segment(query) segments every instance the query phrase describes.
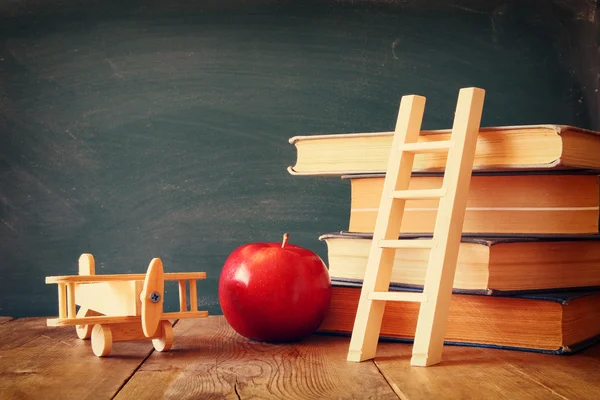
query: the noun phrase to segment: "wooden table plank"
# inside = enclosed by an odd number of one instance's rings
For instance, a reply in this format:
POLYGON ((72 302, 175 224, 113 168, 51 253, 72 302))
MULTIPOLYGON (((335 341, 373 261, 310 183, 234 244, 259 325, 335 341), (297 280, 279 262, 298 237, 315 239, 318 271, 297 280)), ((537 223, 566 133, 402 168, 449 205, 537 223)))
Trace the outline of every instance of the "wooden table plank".
POLYGON ((77 338, 74 327, 56 328, 46 327, 46 318, 24 318, 0 325, 0 396, 3 400, 48 398, 65 399, 111 399, 114 395, 130 377, 151 351, 152 347, 151 342, 114 343, 112 357, 98 358, 93 355, 89 341, 84 341, 77 338))
POLYGON ((347 338, 315 336, 301 343, 272 345, 250 341, 236 334, 228 325, 223 317, 212 316, 201 320, 180 320, 175 327, 175 341, 171 352, 153 353, 119 393, 115 399, 197 399, 280 398, 293 399, 337 398, 342 399, 361 398, 398 399, 372 362, 358 364, 345 362, 349 342, 347 338))
MULTIPOLYGON (((508 364, 521 374, 532 381, 537 383, 565 399, 598 399, 600 395, 600 361, 583 353, 576 356, 557 356, 519 352, 485 349, 484 354, 491 358, 495 358, 508 364)), ((589 354, 593 354, 594 349, 590 349, 589 354)), ((595 346, 596 354, 599 346, 595 346)))
POLYGON ((12 317, 0 316, 0 325, 1 325, 14 319, 12 317))
POLYGON ((554 356, 531 353, 453 346, 445 347, 443 364, 428 368, 410 367, 411 345, 380 343, 376 362, 351 363, 345 362, 350 338, 315 336, 301 343, 273 345, 249 341, 232 332, 223 317, 215 316, 207 319, 179 321, 175 329, 175 345, 170 352, 154 353, 144 362, 151 349, 150 342, 116 343, 110 357, 101 359, 93 356, 88 342, 77 339, 73 328, 47 328, 42 318, 19 319, 0 325, 0 399, 46 398, 77 399, 107 399, 117 395, 116 399, 193 398, 219 399, 260 398, 338 398, 469 399, 596 399, 600 390, 600 344, 573 356, 554 356))
POLYGON ((597 399, 600 392, 600 362, 596 359, 584 355, 570 356, 558 356, 512 351, 455 346, 446 346, 444 350, 443 362, 438 365, 426 368, 410 366, 412 346, 404 344, 380 343, 375 362, 400 397, 409 400, 434 398, 439 399, 516 399, 597 399))

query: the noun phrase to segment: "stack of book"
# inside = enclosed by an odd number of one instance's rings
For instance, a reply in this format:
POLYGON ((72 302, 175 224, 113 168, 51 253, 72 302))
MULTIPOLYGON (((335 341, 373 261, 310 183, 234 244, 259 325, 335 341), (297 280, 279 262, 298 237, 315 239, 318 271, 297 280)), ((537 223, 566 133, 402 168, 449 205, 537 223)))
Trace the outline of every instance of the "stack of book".
MULTIPOLYGON (((600 339, 600 252, 599 215, 600 133, 568 126, 536 125, 530 126, 480 128, 455 277, 445 343, 506 348, 560 354, 573 353, 600 339)), ((333 296, 329 312, 319 331, 349 335, 352 330, 376 219, 393 132, 374 133, 300 136, 289 139, 297 151, 297 163, 288 170, 295 175, 338 175, 349 182, 351 189, 349 226, 347 231, 324 234, 319 238, 327 243, 329 270, 333 286, 333 296)), ((423 249, 397 249, 390 290, 422 290, 429 252, 423 249)), ((414 336, 419 304, 407 302, 387 302, 380 337, 410 342, 414 336)), ((437 200, 409 200, 406 204, 401 231, 401 237, 417 240, 432 235, 437 211, 437 200)), ((416 156, 409 189, 422 189, 441 187, 445 156, 436 153, 416 156)), ((449 135, 449 131, 422 131, 422 140, 445 140, 449 135)))

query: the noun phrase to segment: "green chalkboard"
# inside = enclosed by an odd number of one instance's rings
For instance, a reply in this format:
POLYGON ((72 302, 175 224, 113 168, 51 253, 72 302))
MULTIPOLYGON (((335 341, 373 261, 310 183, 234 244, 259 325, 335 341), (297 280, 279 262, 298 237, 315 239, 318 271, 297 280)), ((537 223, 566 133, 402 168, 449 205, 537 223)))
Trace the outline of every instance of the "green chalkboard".
MULTIPOLYGON (((287 138, 299 134, 361 132, 393 129, 401 95, 417 93, 428 97, 424 128, 450 128, 459 87, 478 86, 487 90, 483 125, 560 123, 598 129, 596 77, 583 63, 589 62, 576 37, 598 27, 583 4, 580 11, 555 3, 488 2, 485 6, 440 2, 280 2, 94 1, 16 1, 0 4, 0 314, 16 316, 56 315, 56 286, 43 284, 46 275, 76 274, 78 256, 86 251, 95 255, 98 273, 144 273, 152 257, 162 257, 166 272, 207 271, 208 279, 198 285, 200 307, 220 314, 217 291, 220 270, 229 253, 244 242, 277 241, 288 231, 291 242, 311 249, 327 260, 326 246, 317 239, 322 233, 346 229, 349 210, 349 185, 337 177, 293 177, 285 169, 295 163, 295 150, 287 138)), ((178 305, 175 288, 167 285, 166 308, 173 311, 178 305)))

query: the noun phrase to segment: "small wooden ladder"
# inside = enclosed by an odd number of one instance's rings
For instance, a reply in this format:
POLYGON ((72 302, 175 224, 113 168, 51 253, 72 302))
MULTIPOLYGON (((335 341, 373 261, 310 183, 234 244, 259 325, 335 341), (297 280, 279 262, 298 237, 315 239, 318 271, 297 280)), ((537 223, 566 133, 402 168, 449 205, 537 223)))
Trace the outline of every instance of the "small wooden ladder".
POLYGON ((484 90, 477 88, 462 88, 459 93, 452 132, 449 140, 418 142, 425 105, 425 97, 413 95, 402 97, 386 173, 384 185, 349 349, 348 361, 362 361, 374 358, 376 352, 386 301, 408 301, 421 303, 415 335, 411 366, 430 366, 440 362, 441 358, 466 205, 485 94, 484 90), (428 265, 423 292, 389 292, 389 287, 395 251, 404 248, 430 248, 428 265), (406 199, 440 199, 432 240, 398 240, 406 199), (437 189, 408 190, 415 154, 446 152, 447 156, 442 187, 437 189))

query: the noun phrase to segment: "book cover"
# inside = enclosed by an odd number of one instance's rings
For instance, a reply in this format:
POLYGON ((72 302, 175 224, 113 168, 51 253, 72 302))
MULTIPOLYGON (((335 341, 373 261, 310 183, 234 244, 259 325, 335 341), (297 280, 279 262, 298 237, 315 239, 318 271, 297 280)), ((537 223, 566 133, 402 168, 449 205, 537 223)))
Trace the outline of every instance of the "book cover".
MULTIPOLYGON (((587 173, 545 173, 504 174, 492 173, 474 173, 470 180, 463 226, 463 233, 513 233, 546 234, 558 233, 581 234, 597 233, 599 229, 600 209, 600 184, 598 174, 587 173)), ((350 183, 350 204, 348 230, 354 232, 373 232, 382 195, 385 175, 381 174, 363 175, 343 175, 341 177, 350 183)), ((400 232, 432 232, 436 222, 439 201, 435 199, 412 199, 406 201, 400 232)), ((442 186, 443 176, 434 174, 414 173, 409 182, 409 189, 418 190, 436 189, 442 186)))
MULTIPOLYGON (((476 290, 480 293, 538 291, 574 290, 589 287, 600 287, 600 234, 584 235, 557 234, 551 235, 532 235, 468 234, 461 237, 453 286, 455 290, 470 291, 476 290)), ((321 235, 319 239, 326 242, 328 251, 327 263, 331 277, 349 282, 355 282, 363 279, 372 241, 372 234, 353 233, 343 231, 321 235)), ((427 249, 409 249, 396 250, 391 279, 392 285, 403 287, 423 287, 429 254, 427 249)), ((400 239, 418 240, 432 238, 431 234, 418 234, 400 234, 400 239)))
MULTIPOLYGON (((473 169, 485 171, 519 170, 524 171, 539 170, 600 169, 600 133, 576 127, 560 125, 530 125, 520 126, 480 127, 473 169)), ((389 155, 393 132, 371 132, 367 133, 332 134, 294 136, 288 141, 296 147, 297 156, 295 165, 288 168, 289 173, 295 175, 342 175, 352 173, 370 173, 385 172, 389 155)), ((414 167, 414 171, 438 171, 444 168, 446 156, 438 154, 416 155, 414 167)), ((447 140, 451 131, 447 130, 421 131, 420 141, 447 140)))
MULTIPOLYGON (((446 344, 506 349, 554 354, 572 354, 600 341, 600 290, 594 290, 550 293, 531 293, 516 295, 503 295, 453 294, 451 303, 445 340, 446 344)), ((319 329, 318 333, 349 336, 352 331, 361 284, 333 281, 333 296, 329 312, 319 329)), ((419 304, 407 302, 387 302, 379 338, 385 340, 412 343, 416 326, 419 304)))

